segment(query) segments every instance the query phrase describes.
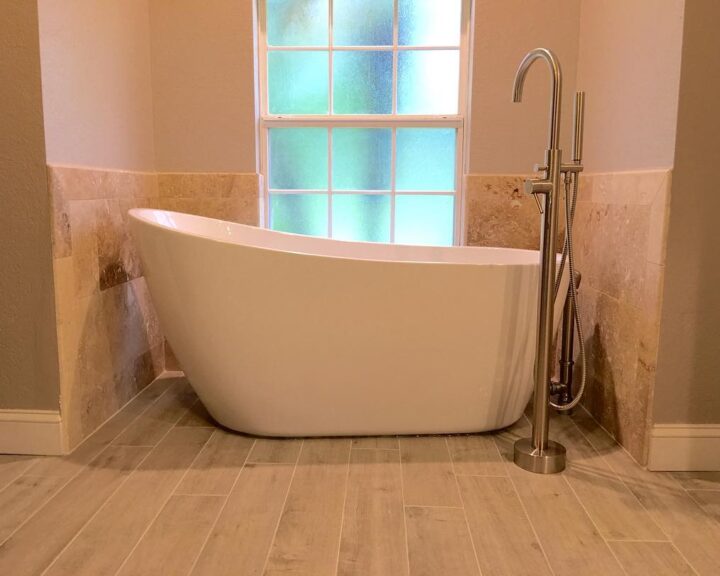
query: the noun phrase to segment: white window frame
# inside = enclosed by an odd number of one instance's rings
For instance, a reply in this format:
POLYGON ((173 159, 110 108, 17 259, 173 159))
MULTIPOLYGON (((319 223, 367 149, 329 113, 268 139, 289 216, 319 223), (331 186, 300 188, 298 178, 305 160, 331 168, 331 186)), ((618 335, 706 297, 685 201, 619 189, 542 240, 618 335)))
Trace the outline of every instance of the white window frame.
MULTIPOLYGON (((469 124, 471 78, 472 16, 473 0, 462 0, 460 46, 403 46, 398 44, 398 0, 394 0, 393 45, 384 46, 335 46, 333 42, 333 0, 328 0, 329 45, 325 46, 274 46, 268 50, 266 27, 266 0, 256 0, 257 23, 258 85, 257 92, 259 103, 258 134, 260 170, 263 177, 263 191, 260 212, 260 225, 268 228, 270 222, 269 153, 269 128, 322 127, 328 128, 328 190, 322 192, 328 194, 328 234, 332 239, 332 196, 339 194, 389 194, 391 201, 391 215, 390 242, 394 242, 395 228, 395 200, 397 195, 452 195, 447 191, 396 191, 396 132, 398 128, 431 127, 456 129, 456 160, 454 200, 454 245, 461 245, 465 242, 464 223, 465 206, 464 177, 468 144, 466 140, 469 124), (397 115, 398 53, 402 51, 443 50, 459 50, 458 115, 397 115), (267 56, 268 51, 324 51, 329 53, 329 89, 328 114, 308 115, 273 115, 268 112, 267 56), (331 114, 333 107, 333 55, 335 51, 393 51, 392 113, 381 115, 364 114, 338 115, 331 114), (332 191, 332 129, 341 127, 392 128, 391 177, 391 191, 355 190, 351 192, 332 191)), ((317 190, 282 190, 281 194, 319 193, 317 190)))

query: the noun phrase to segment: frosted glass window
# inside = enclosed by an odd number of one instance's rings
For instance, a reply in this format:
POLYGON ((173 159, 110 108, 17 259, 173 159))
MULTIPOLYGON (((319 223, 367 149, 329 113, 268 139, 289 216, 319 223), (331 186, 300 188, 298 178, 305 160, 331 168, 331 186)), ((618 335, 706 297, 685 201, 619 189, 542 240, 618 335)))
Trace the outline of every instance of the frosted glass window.
POLYGON ((471 0, 258 0, 259 25, 260 99, 259 140, 265 195, 263 221, 275 229, 353 241, 389 242, 446 245, 457 239, 456 213, 460 204, 458 174, 461 164, 466 122, 464 116, 467 86, 459 84, 467 78, 460 65, 470 64, 466 36, 471 0))
POLYGON ((418 51, 401 51, 398 56, 398 96, 397 109, 399 114, 418 114, 427 115, 458 114, 459 64, 459 50, 420 50, 418 51))
POLYGON ((269 130, 269 137, 270 189, 287 190, 303 190, 328 189, 328 130, 324 128, 313 128, 274 128, 269 130))
POLYGON ((317 236, 328 236, 328 198, 327 194, 270 194, 270 227, 274 230, 317 236))
POLYGON ((266 6, 267 14, 267 43, 272 46, 327 46, 329 38, 329 13, 328 0, 267 0, 266 6))
POLYGON ((450 195, 431 195, 400 195, 396 196, 395 221, 395 242, 402 244, 441 245, 452 245, 454 233, 454 197, 450 195))
POLYGON ((333 238, 338 239, 356 241, 389 242, 391 220, 389 195, 345 194, 333 195, 332 208, 333 230, 332 234, 333 238))
POLYGON ((337 114, 389 114, 392 110, 392 53, 379 51, 338 51, 334 53, 333 69, 333 112, 337 114))
POLYGON ((332 156, 333 190, 390 190, 391 180, 392 130, 383 128, 334 128, 332 134, 332 156))
POLYGON ((334 11, 333 26, 334 44, 338 46, 372 46, 393 45, 393 0, 334 0, 333 5, 334 11))
POLYGON ((417 46, 460 46, 461 0, 399 0, 399 44, 417 46))
POLYGON ((269 108, 270 114, 327 114, 329 97, 329 57, 327 51, 270 51, 268 55, 268 76, 269 108))
POLYGON ((456 130, 444 128, 407 128, 397 130, 396 173, 396 189, 402 191, 455 191, 456 155, 456 130))

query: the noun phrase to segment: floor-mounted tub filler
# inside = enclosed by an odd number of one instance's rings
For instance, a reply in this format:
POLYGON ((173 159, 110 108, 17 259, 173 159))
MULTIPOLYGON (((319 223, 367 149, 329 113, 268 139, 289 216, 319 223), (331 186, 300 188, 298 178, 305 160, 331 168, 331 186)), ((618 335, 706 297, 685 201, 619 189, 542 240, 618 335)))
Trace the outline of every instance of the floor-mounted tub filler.
MULTIPOLYGON (((194 389, 212 416, 226 427, 247 433, 271 436, 327 436, 477 432, 505 427, 520 418, 532 394, 540 265, 538 252, 512 249, 461 247, 429 247, 347 242, 296 235, 184 214, 148 209, 131 210, 131 229, 139 247, 149 287, 165 333, 194 389)), ((562 297, 556 302, 558 325, 563 305, 562 297)))

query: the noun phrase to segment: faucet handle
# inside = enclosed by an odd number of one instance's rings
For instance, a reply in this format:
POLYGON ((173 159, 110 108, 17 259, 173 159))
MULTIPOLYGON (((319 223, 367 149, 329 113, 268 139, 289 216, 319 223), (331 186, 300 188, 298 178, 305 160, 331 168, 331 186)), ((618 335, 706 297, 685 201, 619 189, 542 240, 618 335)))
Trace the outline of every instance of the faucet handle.
POLYGON ((546 179, 532 178, 524 180, 524 191, 527 193, 532 195, 536 202, 540 215, 544 212, 542 204, 537 194, 548 194, 552 189, 552 182, 546 179))

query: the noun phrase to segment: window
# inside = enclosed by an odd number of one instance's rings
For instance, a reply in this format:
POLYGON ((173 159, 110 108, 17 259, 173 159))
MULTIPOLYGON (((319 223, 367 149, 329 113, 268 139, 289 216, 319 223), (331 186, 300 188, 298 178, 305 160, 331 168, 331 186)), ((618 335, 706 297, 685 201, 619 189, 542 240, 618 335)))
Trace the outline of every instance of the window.
POLYGON ((464 114, 467 100, 467 57, 469 0, 259 0, 261 108, 260 145, 265 187, 264 222, 272 229, 348 240, 440 245, 459 243, 464 114))

